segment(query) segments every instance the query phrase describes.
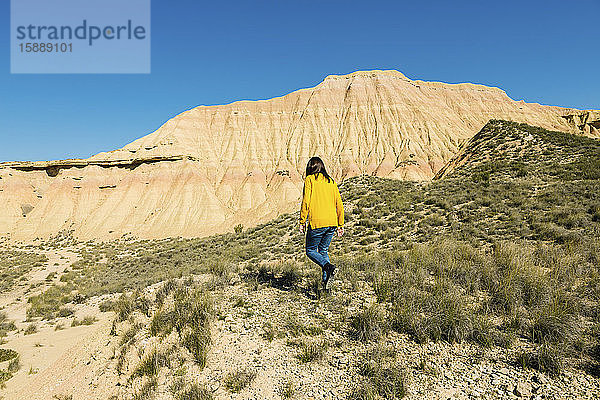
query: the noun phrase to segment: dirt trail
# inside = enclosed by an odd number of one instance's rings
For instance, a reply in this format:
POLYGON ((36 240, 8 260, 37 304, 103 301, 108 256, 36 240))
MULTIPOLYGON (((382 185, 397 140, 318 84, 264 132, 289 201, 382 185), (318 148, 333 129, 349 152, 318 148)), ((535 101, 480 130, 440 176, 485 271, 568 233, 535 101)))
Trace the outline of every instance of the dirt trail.
MULTIPOLYGON (((6 293, 0 294, 0 309, 5 312, 9 320, 14 320, 18 330, 9 334, 6 338, 7 342, 1 347, 13 349, 18 352, 21 360, 21 368, 6 384, 6 388, 0 391, 0 399, 54 399, 56 395, 72 394, 86 392, 83 396, 74 395, 74 398, 95 398, 89 396, 94 390, 94 386, 102 385, 102 380, 95 375, 113 352, 107 341, 112 313, 100 313, 97 307, 85 305, 74 306, 76 318, 91 315, 96 316, 99 320, 91 325, 70 327, 72 318, 59 318, 52 323, 37 320, 38 332, 25 336, 22 330, 32 322, 26 322, 27 299, 31 296, 41 293, 53 284, 59 282, 61 274, 74 262, 80 258, 75 248, 50 250, 36 250, 49 259, 42 267, 36 267, 27 274, 25 283, 14 288, 6 293), (45 280, 50 273, 56 273, 52 280, 45 280), (56 323, 62 325, 63 329, 55 330, 56 323)), ((103 388, 104 393, 108 388, 103 388)))

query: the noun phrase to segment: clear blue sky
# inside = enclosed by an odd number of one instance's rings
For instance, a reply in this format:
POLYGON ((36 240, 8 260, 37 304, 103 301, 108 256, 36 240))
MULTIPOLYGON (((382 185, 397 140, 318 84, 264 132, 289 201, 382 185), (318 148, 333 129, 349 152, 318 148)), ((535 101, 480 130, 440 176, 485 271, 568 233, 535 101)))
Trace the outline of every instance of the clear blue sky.
POLYGON ((9 0, 3 0, 0 7, 4 27, 0 37, 0 161, 54 159, 89 156, 97 152, 115 149, 151 132, 174 115, 198 105, 222 104, 242 99, 262 99, 282 95, 297 89, 316 85, 327 75, 367 69, 398 69, 410 78, 451 82, 471 82, 500 87, 513 99, 587 109, 600 109, 600 34, 596 19, 600 12, 600 0, 546 1, 326 1, 292 0, 265 2, 257 0, 215 2, 192 0, 152 0, 152 73, 148 75, 10 75, 9 0))

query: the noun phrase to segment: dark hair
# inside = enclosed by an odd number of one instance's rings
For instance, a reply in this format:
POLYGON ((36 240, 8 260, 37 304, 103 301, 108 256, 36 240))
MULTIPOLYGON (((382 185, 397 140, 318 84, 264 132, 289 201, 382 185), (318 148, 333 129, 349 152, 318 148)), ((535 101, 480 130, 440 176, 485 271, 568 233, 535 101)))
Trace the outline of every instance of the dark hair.
POLYGON ((309 175, 321 173, 327 180, 329 182, 334 180, 329 176, 326 170, 325 166, 321 158, 315 156, 310 159, 307 164, 306 171, 306 177, 310 176, 309 175))

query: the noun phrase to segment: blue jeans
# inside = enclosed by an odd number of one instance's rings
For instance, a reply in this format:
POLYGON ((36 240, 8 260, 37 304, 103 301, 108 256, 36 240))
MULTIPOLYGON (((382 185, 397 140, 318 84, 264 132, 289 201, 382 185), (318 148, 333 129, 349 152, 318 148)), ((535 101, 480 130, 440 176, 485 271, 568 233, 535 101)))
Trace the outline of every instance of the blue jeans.
POLYGON ((307 230, 306 239, 306 253, 309 258, 310 259, 317 264, 322 267, 329 262, 328 249, 332 239, 338 227, 324 227, 313 229, 312 230, 309 223, 307 230))

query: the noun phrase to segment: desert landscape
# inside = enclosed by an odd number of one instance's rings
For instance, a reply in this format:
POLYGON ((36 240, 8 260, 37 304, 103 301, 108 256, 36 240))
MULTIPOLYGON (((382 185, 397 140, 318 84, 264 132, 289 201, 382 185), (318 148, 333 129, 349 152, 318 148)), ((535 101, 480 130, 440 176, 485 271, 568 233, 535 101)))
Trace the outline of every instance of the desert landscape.
POLYGON ((119 149, 83 159, 0 163, 0 399, 401 399, 597 399, 600 395, 600 112, 513 101, 500 89, 467 83, 453 84, 412 80, 397 71, 376 71, 327 76, 319 85, 272 99, 193 108, 166 122, 160 129, 119 149), (330 290, 322 290, 318 269, 307 259, 297 227, 304 168, 309 157, 320 154, 340 188, 346 214, 346 235, 334 239, 330 252, 339 270, 330 290))
POLYGON ((503 119, 596 138, 600 137, 599 111, 544 106, 511 100, 501 89, 472 84, 450 84, 411 80, 398 71, 360 71, 347 75, 329 75, 317 87, 295 91, 282 97, 261 101, 243 101, 221 106, 200 106, 172 118, 156 131, 114 151, 97 154, 86 160, 0 163, 0 234, 15 240, 47 238, 63 230, 72 231, 78 239, 118 239, 125 235, 143 239, 204 236, 231 231, 236 224, 251 227, 297 209, 306 161, 317 152, 325 161, 334 178, 341 182, 350 177, 365 174, 404 180, 429 181, 456 153, 460 145, 473 136, 491 119, 503 119))

